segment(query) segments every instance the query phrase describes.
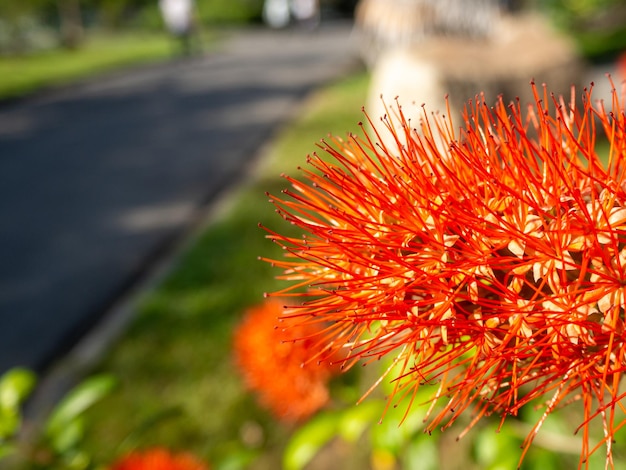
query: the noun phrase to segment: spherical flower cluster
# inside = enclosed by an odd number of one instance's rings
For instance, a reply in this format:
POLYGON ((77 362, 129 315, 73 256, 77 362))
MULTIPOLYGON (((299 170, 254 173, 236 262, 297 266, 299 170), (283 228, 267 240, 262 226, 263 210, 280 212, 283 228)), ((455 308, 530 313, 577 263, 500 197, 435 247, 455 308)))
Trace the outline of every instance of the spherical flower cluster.
POLYGON ((192 455, 185 453, 174 454, 165 449, 159 448, 155 448, 140 452, 133 452, 122 458, 111 467, 111 470, 209 470, 208 466, 198 460, 192 455))
POLYGON ((248 388, 258 395, 260 403, 271 411, 277 418, 286 422, 298 422, 305 419, 326 405, 329 400, 328 382, 339 370, 327 360, 321 361, 316 359, 313 346, 320 331, 317 326, 308 324, 299 325, 289 318, 282 318, 284 310, 282 302, 271 299, 250 309, 236 329, 234 339, 234 356, 248 388))
POLYGON ((608 468, 612 465, 612 435, 623 423, 617 417, 623 394, 618 387, 626 366, 625 316, 626 298, 626 121, 623 98, 614 90, 611 105, 592 104, 591 89, 584 90, 580 107, 573 92, 569 101, 532 86, 536 102, 524 112, 520 103, 488 105, 481 96, 467 105, 462 130, 456 131, 449 116, 424 114, 418 132, 403 118, 402 107, 382 120, 384 127, 362 135, 322 143, 327 158, 311 155, 302 181, 286 176, 293 188, 272 199, 281 215, 306 233, 301 239, 270 232, 269 237, 284 247, 287 258, 271 261, 284 270, 282 278, 293 281, 293 294, 303 301, 290 312, 301 325, 326 323, 317 343, 348 352, 346 361, 393 357, 395 392, 391 400, 413 395, 420 386, 434 385, 433 401, 442 405, 429 415, 428 429, 451 424, 463 411, 472 410, 472 424, 487 414, 514 415, 529 402, 545 405, 545 412, 526 440, 524 454, 547 416, 557 407, 577 400, 583 408, 581 463, 604 443, 608 468), (590 444, 590 422, 596 418, 602 421, 605 436, 590 444), (608 140, 605 162, 596 150, 596 139, 608 140), (386 145, 381 133, 391 133, 396 145, 386 145))

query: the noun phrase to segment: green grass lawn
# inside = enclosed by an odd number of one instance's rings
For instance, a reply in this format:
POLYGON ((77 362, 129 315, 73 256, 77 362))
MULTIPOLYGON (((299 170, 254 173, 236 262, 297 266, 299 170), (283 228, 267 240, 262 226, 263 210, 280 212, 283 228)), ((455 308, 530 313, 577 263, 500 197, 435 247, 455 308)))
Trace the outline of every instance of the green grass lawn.
POLYGON ((169 35, 153 33, 120 33, 118 34, 97 34, 89 35, 84 46, 76 51, 57 49, 29 55, 12 57, 0 57, 0 99, 18 97, 45 88, 69 83, 107 71, 135 64, 159 61, 172 57, 176 47, 169 35))
POLYGON ((99 462, 108 462, 114 456, 139 446, 159 445, 192 451, 212 462, 214 468, 233 451, 240 457, 249 451, 263 451, 256 468, 279 468, 277 461, 289 429, 276 424, 265 412, 256 407, 252 398, 243 390, 239 377, 234 372, 230 351, 231 331, 245 309, 263 300, 263 292, 275 289, 279 284, 273 279, 277 272, 266 263, 257 260, 258 256, 279 256, 278 247, 266 240, 258 222, 275 227, 281 223, 264 192, 279 192, 287 183, 278 176, 282 171, 295 174, 307 155, 316 149, 314 144, 329 133, 345 136, 348 131, 356 131, 366 93, 367 77, 360 73, 312 96, 298 117, 280 135, 255 175, 199 237, 180 260, 162 285, 146 295, 128 332, 115 346, 99 369, 116 375, 122 383, 115 393, 90 412, 89 445, 99 462), (258 447, 242 448, 240 434, 249 428, 261 431, 262 439, 258 447))

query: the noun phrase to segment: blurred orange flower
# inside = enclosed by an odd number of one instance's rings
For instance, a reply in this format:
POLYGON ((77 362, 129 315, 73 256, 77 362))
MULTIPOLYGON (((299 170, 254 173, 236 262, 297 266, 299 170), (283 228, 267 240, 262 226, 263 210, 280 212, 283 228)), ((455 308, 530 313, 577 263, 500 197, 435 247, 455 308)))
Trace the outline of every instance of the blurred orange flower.
POLYGON ((612 439, 615 431, 625 423, 614 414, 623 407, 619 385, 626 366, 626 121, 623 96, 613 91, 611 110, 591 104, 591 89, 584 90, 581 108, 572 89, 571 101, 554 97, 532 85, 536 102, 524 113, 519 102, 507 106, 501 99, 491 108, 481 96, 465 108, 463 128, 457 133, 449 116, 424 114, 418 134, 404 118, 401 107, 383 122, 387 130, 374 128, 372 133, 324 142, 325 160, 315 154, 307 159, 313 170, 304 170, 304 183, 286 176, 293 188, 272 199, 284 219, 304 230, 304 238, 291 238, 268 230, 270 238, 284 247, 288 257, 271 261, 284 270, 283 279, 293 281, 293 286, 275 295, 299 297, 304 301, 288 315, 303 327, 325 321, 330 325, 319 336, 330 348, 347 351, 347 361, 372 360, 389 355, 397 366, 386 373, 395 382, 394 400, 414 395, 420 386, 435 385, 433 403, 443 400, 437 414, 430 414, 428 430, 448 426, 469 407, 474 417, 469 428, 483 416, 496 413, 503 419, 531 401, 545 405, 545 412, 527 438, 522 458, 548 414, 558 406, 580 399, 583 409, 581 466, 600 445, 605 444, 607 466, 612 467, 612 439), (604 438, 591 445, 589 427, 595 417, 603 422, 604 438), (602 161, 596 150, 596 138, 608 139, 607 162, 602 161), (378 132, 390 132, 397 145, 387 147, 378 132))
POLYGON ((290 422, 295 422, 303 420, 324 406, 329 401, 328 380, 339 370, 328 357, 315 359, 318 342, 316 336, 321 330, 316 326, 311 324, 299 325, 290 318, 283 318, 283 304, 276 300, 272 299, 250 309, 236 330, 234 338, 234 351, 236 361, 248 387, 258 394, 260 403, 267 408, 279 419, 290 422))
POLYGON ((155 448, 140 452, 134 452, 122 458, 111 467, 111 470, 209 470, 208 466, 201 462, 191 455, 186 453, 174 454, 165 449, 159 448, 155 448))

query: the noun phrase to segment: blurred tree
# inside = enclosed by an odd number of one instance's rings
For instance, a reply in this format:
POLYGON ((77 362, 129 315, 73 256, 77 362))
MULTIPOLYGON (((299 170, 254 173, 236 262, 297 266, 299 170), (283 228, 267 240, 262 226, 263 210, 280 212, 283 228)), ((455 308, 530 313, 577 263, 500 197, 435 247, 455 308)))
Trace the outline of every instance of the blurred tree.
POLYGON ((28 40, 27 36, 24 32, 24 19, 33 16, 41 6, 41 0, 35 0, 28 1, 18 0, 2 0, 0 3, 0 50, 11 53, 21 53, 28 49, 28 40))
POLYGON ((85 7, 101 26, 108 28, 117 28, 124 25, 127 20, 147 8, 156 8, 158 0, 80 0, 84 3, 85 7))
POLYGON ((61 43, 65 48, 74 49, 80 46, 84 36, 84 30, 80 5, 79 0, 57 0, 57 6, 59 15, 60 33, 61 43))
POLYGON ((622 0, 546 0, 542 1, 534 0, 536 5, 547 10, 557 25, 572 35, 578 43, 583 54, 592 61, 601 61, 613 58, 626 49, 626 2, 622 0))
POLYGON ((196 0, 199 16, 202 23, 246 23, 260 20, 263 6, 263 0, 196 0))

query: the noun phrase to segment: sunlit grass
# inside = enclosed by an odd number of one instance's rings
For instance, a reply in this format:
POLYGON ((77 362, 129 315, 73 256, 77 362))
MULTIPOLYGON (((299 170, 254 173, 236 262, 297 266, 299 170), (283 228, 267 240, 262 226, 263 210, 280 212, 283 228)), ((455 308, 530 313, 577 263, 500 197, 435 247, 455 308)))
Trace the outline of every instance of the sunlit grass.
POLYGON ((119 33, 121 34, 90 34, 84 46, 74 51, 61 49, 56 49, 29 55, 10 57, 0 57, 0 99, 18 97, 38 90, 69 83, 105 72, 133 64, 138 64, 158 61, 172 57, 176 46, 168 35, 164 34, 119 33))
POLYGON ((275 424, 243 390, 230 356, 231 331, 245 309, 262 300, 264 291, 274 290, 278 285, 274 278, 277 273, 268 264, 257 260, 258 256, 278 256, 278 247, 266 240, 258 222, 274 227, 281 222, 265 195, 265 191, 278 192, 287 185, 278 175, 282 172, 295 174, 309 152, 316 150, 315 143, 330 133, 345 136, 347 131, 356 130, 367 87, 367 76, 359 73, 311 97, 297 119, 282 131, 252 179, 198 238, 180 260, 162 285, 145 297, 131 327, 102 364, 101 369, 117 376, 122 383, 116 393, 90 413, 89 446, 101 462, 110 461, 113 456, 139 446, 160 445, 192 451, 214 463, 222 460, 229 454, 244 458, 248 452, 261 452, 260 468, 279 468, 277 459, 289 429, 275 424), (242 447, 241 437, 247 428, 257 439, 242 447))

